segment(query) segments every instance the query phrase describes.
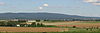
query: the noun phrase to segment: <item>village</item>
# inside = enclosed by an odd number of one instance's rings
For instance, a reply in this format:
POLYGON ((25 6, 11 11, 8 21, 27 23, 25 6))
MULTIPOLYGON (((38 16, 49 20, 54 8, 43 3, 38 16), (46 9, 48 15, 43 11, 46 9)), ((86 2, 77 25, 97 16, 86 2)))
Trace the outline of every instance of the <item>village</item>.
POLYGON ((32 20, 20 19, 12 19, 10 20, 0 20, 0 26, 11 27, 28 27, 32 25, 34 26, 34 25, 38 26, 36 25, 43 25, 42 22, 44 20, 32 20))

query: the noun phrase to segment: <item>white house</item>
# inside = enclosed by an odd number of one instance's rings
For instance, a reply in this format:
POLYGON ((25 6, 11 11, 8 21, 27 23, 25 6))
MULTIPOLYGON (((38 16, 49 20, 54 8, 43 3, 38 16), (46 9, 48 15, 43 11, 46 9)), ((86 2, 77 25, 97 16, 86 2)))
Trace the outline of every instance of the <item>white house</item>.
POLYGON ((36 22, 36 20, 30 20, 26 21, 31 23, 33 22, 36 22))

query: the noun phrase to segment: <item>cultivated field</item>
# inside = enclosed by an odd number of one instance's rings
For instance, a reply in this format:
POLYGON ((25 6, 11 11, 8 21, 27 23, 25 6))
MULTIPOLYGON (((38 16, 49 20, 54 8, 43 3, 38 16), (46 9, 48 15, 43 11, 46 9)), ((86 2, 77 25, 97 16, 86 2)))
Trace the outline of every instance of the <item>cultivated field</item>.
POLYGON ((60 22, 50 23, 50 24, 46 22, 46 23, 43 24, 48 25, 52 25, 63 28, 69 28, 69 31, 74 32, 76 31, 77 32, 83 31, 81 32, 85 31, 86 32, 100 32, 100 21, 69 21, 71 22, 67 21, 65 22, 60 22))
POLYGON ((0 32, 41 32, 54 33, 61 33, 59 32, 64 33, 85 33, 83 32, 88 33, 95 33, 100 32, 100 21, 66 21, 64 22, 42 22, 43 24, 48 25, 53 25, 50 27, 0 27, 0 32))
POLYGON ((0 32, 59 32, 68 31, 68 29, 66 28, 55 28, 43 27, 0 27, 0 32))
POLYGON ((63 22, 43 22, 43 24, 48 25, 63 25, 72 24, 82 22, 80 21, 67 21, 63 22))

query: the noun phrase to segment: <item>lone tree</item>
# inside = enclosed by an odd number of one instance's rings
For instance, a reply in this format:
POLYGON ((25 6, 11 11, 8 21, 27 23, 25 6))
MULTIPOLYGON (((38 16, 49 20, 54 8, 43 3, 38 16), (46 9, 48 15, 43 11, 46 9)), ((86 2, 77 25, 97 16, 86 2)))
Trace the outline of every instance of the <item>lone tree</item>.
POLYGON ((76 26, 73 26, 73 28, 76 28, 76 26))
POLYGON ((34 22, 29 26, 32 27, 36 27, 36 22, 34 22))
POLYGON ((36 22, 34 22, 30 25, 36 25, 36 22))
POLYGON ((36 20, 36 22, 40 22, 40 20, 36 20))

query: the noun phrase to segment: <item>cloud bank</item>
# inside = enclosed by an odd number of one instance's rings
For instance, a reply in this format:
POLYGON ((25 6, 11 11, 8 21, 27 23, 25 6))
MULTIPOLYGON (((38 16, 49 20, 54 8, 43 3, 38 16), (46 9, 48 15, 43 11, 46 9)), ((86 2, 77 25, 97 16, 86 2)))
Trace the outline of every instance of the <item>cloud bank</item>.
POLYGON ((90 3, 94 5, 100 5, 100 0, 84 0, 84 2, 90 3))

